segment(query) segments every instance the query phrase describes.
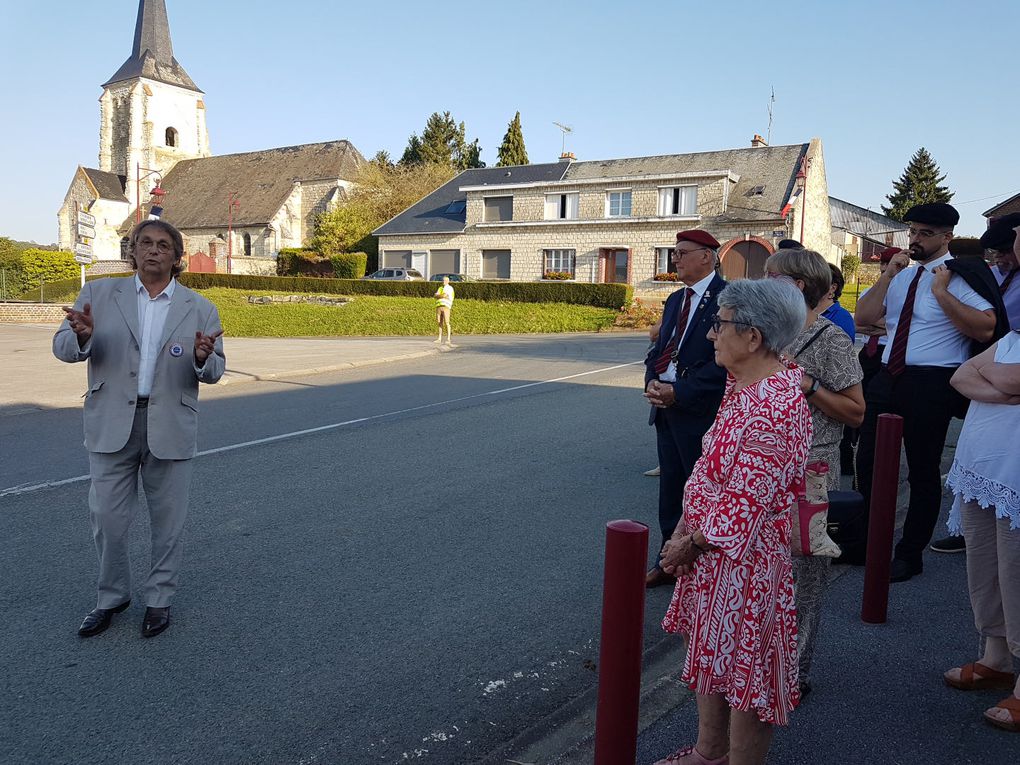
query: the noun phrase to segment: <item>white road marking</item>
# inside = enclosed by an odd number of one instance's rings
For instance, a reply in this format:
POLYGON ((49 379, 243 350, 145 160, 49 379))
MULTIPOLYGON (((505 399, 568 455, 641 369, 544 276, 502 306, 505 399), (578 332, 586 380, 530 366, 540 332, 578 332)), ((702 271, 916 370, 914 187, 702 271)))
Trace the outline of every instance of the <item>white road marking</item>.
MULTIPOLYGON (((635 361, 546 380, 533 382, 456 398, 359 418, 228 445, 198 452, 196 457, 202 457, 291 439, 372 421, 444 406, 474 399, 496 396, 525 389, 570 380, 645 363, 642 361, 635 361)), ((47 481, 34 484, 14 486, 0 490, 0 498, 11 496, 18 496, 89 480, 90 476, 86 474, 69 478, 47 481)))

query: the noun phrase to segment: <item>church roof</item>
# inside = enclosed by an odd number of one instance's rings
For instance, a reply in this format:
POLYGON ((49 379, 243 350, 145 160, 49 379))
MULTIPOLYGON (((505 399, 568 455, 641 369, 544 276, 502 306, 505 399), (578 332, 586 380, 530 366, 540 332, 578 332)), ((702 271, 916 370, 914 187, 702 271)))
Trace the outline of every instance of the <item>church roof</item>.
POLYGON ((100 199, 105 199, 125 202, 129 202, 125 195, 126 177, 97 169, 81 167, 82 171, 87 177, 100 199))
POLYGON ((267 225, 292 193, 295 181, 328 180, 353 180, 356 170, 366 160, 347 139, 328 142, 179 161, 163 179, 161 186, 166 191, 164 219, 181 229, 226 226, 228 217, 228 199, 235 192, 240 204, 233 216, 234 226, 267 225))
POLYGON ((165 0, 140 0, 131 56, 103 86, 137 78, 143 78, 166 83, 198 92, 202 92, 174 57, 165 0))

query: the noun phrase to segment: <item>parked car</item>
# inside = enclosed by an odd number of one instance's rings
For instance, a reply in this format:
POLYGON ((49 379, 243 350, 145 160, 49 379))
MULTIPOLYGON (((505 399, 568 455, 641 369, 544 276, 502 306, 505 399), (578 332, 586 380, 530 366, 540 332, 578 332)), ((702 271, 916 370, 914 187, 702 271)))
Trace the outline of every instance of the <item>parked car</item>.
POLYGON ((384 268, 363 277, 361 279, 372 280, 418 281, 425 281, 424 277, 418 270, 407 268, 384 268))
POLYGON ((439 282, 443 281, 444 277, 448 277, 450 282, 466 282, 471 280, 467 277, 458 273, 440 273, 431 275, 430 281, 434 281, 439 282))

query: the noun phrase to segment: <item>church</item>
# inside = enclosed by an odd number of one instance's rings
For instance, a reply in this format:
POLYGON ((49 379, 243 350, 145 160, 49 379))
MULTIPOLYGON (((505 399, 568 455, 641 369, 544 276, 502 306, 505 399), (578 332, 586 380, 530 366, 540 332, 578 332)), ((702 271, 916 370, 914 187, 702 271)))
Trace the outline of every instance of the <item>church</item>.
POLYGON ((78 166, 58 215, 60 249, 72 250, 77 242, 91 245, 95 265, 106 271, 119 270, 126 255, 127 238, 134 223, 163 208, 160 217, 180 229, 184 237, 189 271, 275 275, 276 256, 282 248, 302 247, 312 234, 316 215, 342 203, 364 158, 349 141, 340 140, 220 156, 211 155, 204 94, 174 57, 165 0, 140 0, 131 55, 104 85, 100 103, 99 168, 78 166), (79 211, 94 218, 94 232, 79 227, 79 211))

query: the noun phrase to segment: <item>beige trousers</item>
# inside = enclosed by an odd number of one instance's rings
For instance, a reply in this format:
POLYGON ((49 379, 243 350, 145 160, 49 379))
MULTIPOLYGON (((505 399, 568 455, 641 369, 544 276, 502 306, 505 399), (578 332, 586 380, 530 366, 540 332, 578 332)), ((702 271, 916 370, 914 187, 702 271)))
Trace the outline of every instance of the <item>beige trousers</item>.
POLYGON ((961 503, 961 522, 967 549, 967 568, 969 592, 976 628, 983 638, 994 637, 1005 638, 1010 652, 1020 658, 1020 529, 1010 530, 1010 519, 996 518, 995 508, 984 508, 972 501, 961 503))

